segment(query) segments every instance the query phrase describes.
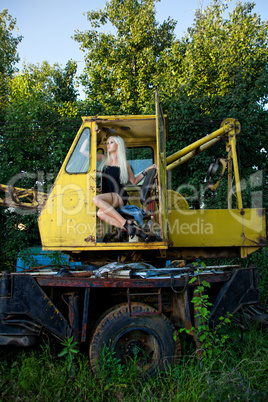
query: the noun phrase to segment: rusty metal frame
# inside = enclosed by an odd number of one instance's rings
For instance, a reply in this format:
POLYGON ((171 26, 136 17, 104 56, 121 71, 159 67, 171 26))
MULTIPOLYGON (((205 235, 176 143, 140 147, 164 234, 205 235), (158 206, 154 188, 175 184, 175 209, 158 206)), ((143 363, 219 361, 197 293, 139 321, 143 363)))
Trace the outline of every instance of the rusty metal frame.
POLYGON ((88 312, 89 308, 90 292, 90 288, 86 288, 85 290, 84 301, 83 314, 82 318, 81 335, 81 342, 86 342, 87 328, 88 312))
POLYGON ((130 289, 128 287, 127 290, 127 298, 129 310, 129 315, 132 316, 136 316, 161 315, 162 313, 162 301, 161 288, 159 288, 157 292, 150 292, 134 293, 130 293, 130 289), (132 307, 131 304, 131 297, 146 296, 150 296, 152 295, 157 295, 158 297, 158 310, 155 312, 147 312, 133 313, 132 307))
MULTIPOLYGON (((70 287, 87 288, 138 288, 142 289, 163 288, 171 288, 171 277, 160 278, 162 277, 156 278, 139 279, 127 278, 102 278, 82 277, 66 276, 62 277, 49 275, 44 275, 32 274, 37 283, 41 286, 70 287)), ((206 273, 202 274, 202 280, 205 280, 210 283, 217 283, 229 281, 233 273, 230 271, 216 273, 206 273)), ((185 276, 181 275, 177 277, 174 277, 173 286, 175 288, 179 287, 184 288, 185 284, 185 276)), ((199 281, 195 281, 188 285, 191 286, 195 286, 199 281)))

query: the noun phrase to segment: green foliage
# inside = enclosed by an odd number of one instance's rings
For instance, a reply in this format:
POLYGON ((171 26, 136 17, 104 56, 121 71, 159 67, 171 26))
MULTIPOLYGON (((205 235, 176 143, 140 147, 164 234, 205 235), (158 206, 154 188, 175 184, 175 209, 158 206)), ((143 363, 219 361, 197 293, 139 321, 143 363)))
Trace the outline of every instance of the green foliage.
POLYGON ((86 52, 85 60, 86 66, 82 80, 89 101, 96 108, 97 113, 114 114, 126 113, 133 114, 145 113, 151 111, 154 104, 154 95, 152 91, 159 57, 162 51, 170 47, 174 37, 175 20, 169 19, 160 25, 155 21, 155 0, 112 0, 107 2, 103 10, 89 11, 87 17, 93 29, 84 32, 77 31, 74 37, 80 44, 81 49, 86 52), (115 30, 115 34, 100 32, 98 28, 109 22, 115 30))
POLYGON ((73 337, 68 337, 60 344, 64 347, 63 349, 58 355, 58 357, 65 357, 65 361, 66 367, 69 373, 73 376, 74 374, 74 361, 75 357, 78 352, 77 346, 77 342, 73 341, 73 337))
POLYGON ((2 116, 2 110, 6 107, 8 98, 9 88, 9 80, 12 76, 15 70, 15 63, 19 61, 19 58, 17 52, 17 47, 21 40, 22 40, 22 36, 13 37, 13 32, 16 27, 16 19, 13 19, 8 13, 8 9, 3 9, 0 13, 0 121, 2 116))
MULTIPOLYGON (((72 88, 74 84, 70 81, 76 67, 72 62, 68 62, 64 71, 57 64, 52 67, 45 61, 40 68, 32 65, 25 67, 23 72, 15 76, 11 82, 11 89, 10 102, 5 115, 5 122, 2 132, 2 145, 0 149, 1 161, 1 169, 0 182, 7 182, 21 171, 29 173, 27 179, 22 183, 21 187, 31 188, 38 178, 40 185, 51 184, 51 174, 55 175, 59 170, 79 126, 81 117, 77 118, 78 106, 74 101, 75 93, 72 88), (35 175, 33 183, 29 182, 29 174, 35 175), (57 85, 61 77, 62 87, 57 85), (63 91, 62 101, 59 96, 63 91), (69 100, 65 97, 69 92, 69 100), (39 177, 43 173, 44 177, 39 177)), ((20 187, 19 179, 15 186, 20 187)))
POLYGON ((105 345, 102 349, 100 359, 98 365, 98 375, 102 380, 104 384, 104 392, 115 387, 119 388, 122 387, 126 387, 126 384, 124 384, 124 380, 127 378, 123 376, 125 371, 124 368, 119 359, 115 358, 115 353, 112 349, 105 345), (119 378, 121 380, 118 382, 119 378))
POLYGON ((260 303, 264 308, 268 308, 268 245, 260 250, 249 256, 248 260, 248 264, 253 264, 257 266, 258 268, 258 281, 260 296, 260 303))
POLYGON ((202 113, 208 117, 215 108, 219 100, 227 96, 233 111, 236 105, 241 105, 241 97, 245 102, 244 95, 246 95, 249 103, 258 101, 264 106, 267 101, 267 90, 264 85, 267 80, 267 43, 268 25, 267 21, 262 22, 260 16, 253 12, 254 3, 237 3, 235 9, 229 14, 229 18, 224 17, 224 13, 228 8, 228 3, 219 0, 215 0, 204 10, 197 9, 193 26, 188 29, 188 33, 180 40, 174 41, 170 51, 163 54, 159 68, 159 73, 163 72, 160 77, 166 78, 162 86, 165 91, 165 98, 172 98, 182 92, 192 98, 198 99, 202 113), (167 80, 172 75, 175 80, 167 80), (166 75, 168 70, 171 75, 166 75))
MULTIPOLYGON (((248 180, 256 171, 263 173, 263 181, 259 189, 263 192, 264 206, 268 206, 268 196, 267 187, 265 182, 268 150, 266 131, 268 112, 265 107, 268 97, 267 87, 268 73, 267 67, 268 59, 267 45, 268 33, 268 23, 260 18, 254 11, 254 3, 238 3, 226 19, 228 4, 215 0, 203 12, 197 10, 194 23, 183 38, 174 41, 170 49, 161 53, 158 65, 157 83, 163 102, 164 109, 171 119, 169 139, 167 149, 169 153, 179 150, 203 136, 219 128, 220 122, 227 117, 237 118, 243 127, 238 139, 239 158, 242 179, 248 180)), ((212 160, 226 155, 224 147, 215 146, 173 171, 173 189, 184 183, 191 184, 200 195, 200 186, 203 185, 207 170, 212 160)), ((226 207, 226 193, 222 182, 213 201, 215 208, 226 207)), ((258 190, 249 185, 243 187, 244 207, 252 207, 251 192, 258 190)))
MULTIPOLYGON (((69 61, 63 70, 57 63, 51 67, 46 61, 39 67, 32 65, 24 66, 23 71, 13 77, 10 81, 10 90, 9 103, 5 110, 5 120, 1 122, 2 127, 1 134, 0 159, 0 183, 9 184, 13 186, 27 189, 32 188, 42 192, 49 192, 81 123, 80 103, 76 101, 75 79, 76 63, 69 61)), ((40 240, 37 225, 37 214, 26 211, 1 210, 2 234, 0 241, 1 248, 6 251, 1 255, 5 263, 14 262, 19 251, 32 245, 40 244, 40 240), (18 230, 20 226, 26 230, 18 230)))
POLYGON ((97 377, 101 379, 102 383, 104 384, 103 389, 104 393, 112 389, 116 389, 127 388, 131 378, 133 382, 142 377, 142 371, 141 367, 144 365, 143 356, 144 351, 142 351, 138 346, 136 349, 136 353, 132 359, 128 355, 128 359, 123 364, 120 360, 116 358, 116 354, 114 350, 111 345, 104 345, 102 349, 97 369, 97 377))
POLYGON ((196 287, 191 301, 194 305, 196 326, 188 330, 184 328, 180 328, 180 332, 185 332, 187 333, 194 332, 197 343, 200 343, 200 348, 197 352, 203 362, 206 366, 211 364, 211 360, 215 360, 217 363, 217 359, 224 349, 229 336, 222 331, 223 326, 230 323, 230 314, 226 317, 220 317, 220 322, 214 329, 210 329, 209 324, 210 308, 212 304, 209 300, 208 294, 206 294, 206 290, 210 288, 210 284, 204 280, 202 282, 199 275, 192 278, 189 283, 199 282, 196 287))
POLYGON ((0 260, 1 268, 2 270, 6 269, 11 271, 15 271, 15 264, 19 251, 23 250, 28 247, 38 239, 39 237, 38 229, 36 224, 37 218, 36 214, 34 215, 25 215, 23 218, 15 213, 8 210, 1 210, 2 214, 0 216, 0 245, 1 251, 0 260))
POLYGON ((66 102, 71 104, 76 101, 77 94, 77 90, 75 88, 74 78, 77 70, 77 65, 75 61, 69 60, 65 66, 64 70, 60 69, 58 65, 55 67, 53 75, 53 86, 51 91, 54 96, 55 102, 60 103, 66 102))
POLYGON ((43 345, 42 349, 25 351, 17 350, 7 351, 1 348, 0 355, 0 390, 2 402, 13 400, 34 400, 47 401, 51 400, 78 401, 85 400, 104 401, 152 401, 156 400, 167 401, 219 401, 232 400, 267 401, 268 340, 267 333, 262 331, 256 326, 249 332, 245 334, 244 340, 239 340, 239 334, 235 327, 231 329, 230 336, 225 349, 217 359, 219 364, 215 365, 215 360, 211 359, 211 365, 202 368, 196 362, 196 357, 186 349, 182 363, 169 368, 163 376, 161 372, 157 377, 142 379, 135 375, 135 368, 131 367, 123 372, 115 368, 113 355, 108 353, 107 359, 110 363, 110 367, 114 367, 116 374, 110 382, 107 373, 111 371, 107 365, 101 376, 95 377, 91 372, 87 356, 76 354, 74 362, 75 374, 72 378, 53 349, 43 345))

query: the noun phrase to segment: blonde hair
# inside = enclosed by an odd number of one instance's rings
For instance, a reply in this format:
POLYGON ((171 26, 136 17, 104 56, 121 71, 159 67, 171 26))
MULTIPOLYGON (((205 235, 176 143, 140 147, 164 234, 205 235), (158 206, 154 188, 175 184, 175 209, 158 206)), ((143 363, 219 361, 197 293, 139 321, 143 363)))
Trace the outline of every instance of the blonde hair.
MULTIPOLYGON (((126 150, 125 144, 123 139, 119 136, 111 136, 107 139, 111 138, 114 139, 114 140, 118 146, 117 151, 117 157, 120 169, 120 180, 121 184, 126 184, 129 180, 127 167, 126 150)), ((107 149, 107 155, 106 159, 103 160, 99 168, 102 172, 104 166, 109 165, 111 161, 111 157, 109 152, 107 149)))

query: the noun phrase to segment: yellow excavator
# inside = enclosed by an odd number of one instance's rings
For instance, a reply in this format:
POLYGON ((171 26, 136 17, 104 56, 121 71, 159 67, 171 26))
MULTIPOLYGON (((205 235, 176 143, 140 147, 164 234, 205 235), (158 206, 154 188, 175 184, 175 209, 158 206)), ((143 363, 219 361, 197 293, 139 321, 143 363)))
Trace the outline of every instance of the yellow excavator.
POLYGON ((264 208, 243 208, 242 194, 236 148, 236 139, 241 130, 240 123, 235 119, 230 118, 223 121, 219 129, 167 157, 166 156, 167 127, 168 119, 163 113, 157 94, 156 101, 156 115, 142 116, 113 116, 83 117, 83 121, 49 194, 38 192, 33 188, 29 190, 1 185, 0 189, 6 192, 5 198, 0 199, 0 205, 24 209, 38 209, 40 213, 38 222, 43 250, 59 250, 83 261, 102 261, 115 259, 121 261, 154 260, 192 259, 214 257, 245 257, 266 244, 266 221, 264 208), (106 235, 111 229, 97 218, 95 206, 91 200, 100 190, 100 182, 96 156, 98 152, 105 153, 107 137, 113 133, 123 138, 127 148, 127 155, 135 175, 154 162, 158 167, 139 186, 127 185, 125 188, 129 196, 129 204, 141 210, 140 214, 144 219, 144 227, 154 235, 149 242, 130 242, 115 235, 113 241, 106 235), (180 193, 167 188, 167 173, 219 142, 224 140, 226 147, 226 154, 210 166, 209 177, 217 177, 215 184, 208 183, 207 188, 215 192, 223 176, 227 175, 226 209, 193 209, 180 193), (87 153, 80 153, 81 147, 87 141, 87 153), (215 174, 220 167, 220 174, 215 174))

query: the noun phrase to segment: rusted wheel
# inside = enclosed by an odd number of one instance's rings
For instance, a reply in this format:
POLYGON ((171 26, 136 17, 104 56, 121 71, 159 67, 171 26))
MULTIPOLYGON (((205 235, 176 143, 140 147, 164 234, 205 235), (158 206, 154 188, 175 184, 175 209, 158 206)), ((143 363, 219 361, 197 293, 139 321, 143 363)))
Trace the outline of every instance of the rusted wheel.
POLYGON ((156 312, 155 308, 139 303, 132 303, 132 316, 129 315, 129 309, 127 304, 123 304, 116 306, 113 310, 109 310, 96 327, 91 342, 89 352, 90 362, 93 372, 98 373, 98 368, 101 364, 101 354, 102 348, 106 345, 109 349, 114 351, 114 357, 123 363, 135 361, 143 374, 153 375, 159 370, 165 369, 166 365, 178 360, 175 356, 175 350, 179 350, 173 338, 175 329, 169 320, 163 315, 149 315, 156 312))

